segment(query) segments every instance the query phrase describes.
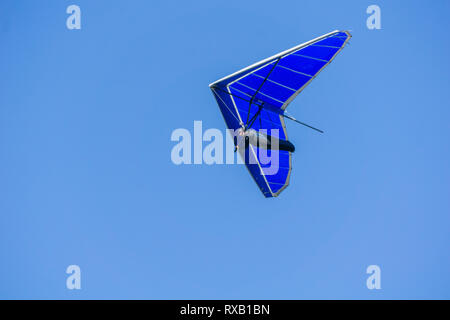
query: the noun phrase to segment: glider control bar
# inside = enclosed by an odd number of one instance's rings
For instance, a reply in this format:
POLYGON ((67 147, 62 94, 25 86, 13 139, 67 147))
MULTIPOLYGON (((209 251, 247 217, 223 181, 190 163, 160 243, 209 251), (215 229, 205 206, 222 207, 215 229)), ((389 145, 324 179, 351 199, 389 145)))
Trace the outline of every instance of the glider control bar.
MULTIPOLYGON (((249 104, 249 108, 246 123, 246 127, 248 126, 251 107, 253 101, 256 96, 261 89, 264 84, 267 80, 281 59, 281 57, 279 57, 272 67, 271 69, 259 86, 251 98, 249 104)), ((259 109, 258 114, 260 111, 259 109)))
POLYGON ((260 104, 258 111, 254 114, 250 120, 247 125, 245 125, 244 131, 248 131, 246 130, 251 127, 257 118, 260 114, 263 108, 263 107, 264 102, 261 106, 260 104))

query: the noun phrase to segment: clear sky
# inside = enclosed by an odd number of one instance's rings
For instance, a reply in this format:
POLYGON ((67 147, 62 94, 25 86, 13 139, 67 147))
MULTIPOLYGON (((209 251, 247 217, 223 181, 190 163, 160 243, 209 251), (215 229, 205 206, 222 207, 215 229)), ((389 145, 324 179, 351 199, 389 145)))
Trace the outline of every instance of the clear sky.
POLYGON ((11 1, 0 1, 0 298, 75 299, 79 298, 192 299, 310 299, 450 298, 450 160, 449 1, 137 1, 11 1), (208 84, 243 67, 335 29, 348 29, 354 34, 348 46, 288 107, 290 114, 325 131, 323 135, 288 121, 287 126, 290 139, 296 146, 290 185, 278 198, 265 199, 243 165, 174 165, 170 159, 172 130, 179 128, 193 129, 194 120, 203 120, 203 128, 226 128, 208 84), (373 3, 381 6, 381 30, 366 29, 366 8, 373 3), (66 267, 73 264, 81 266, 81 290, 66 289, 66 267), (373 263, 381 268, 381 290, 366 289, 366 268, 373 263), (73 3, 81 7, 81 30, 66 29, 67 7, 73 3))

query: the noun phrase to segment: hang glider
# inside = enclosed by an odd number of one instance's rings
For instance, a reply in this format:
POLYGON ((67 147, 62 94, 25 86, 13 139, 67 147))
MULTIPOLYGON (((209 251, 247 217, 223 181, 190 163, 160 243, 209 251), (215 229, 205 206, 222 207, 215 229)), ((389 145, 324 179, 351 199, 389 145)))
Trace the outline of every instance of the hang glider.
POLYGON ((291 154, 296 149, 288 140, 284 117, 318 131, 322 131, 299 121, 286 113, 286 109, 289 104, 336 56, 345 46, 351 37, 350 32, 336 30, 263 60, 214 82, 209 85, 218 104, 228 128, 236 131, 235 145, 243 159, 250 173, 261 190, 265 197, 276 197, 288 186, 291 169, 291 154), (273 169, 261 155, 266 153, 269 157, 277 151, 278 167, 275 173, 273 169), (278 129, 278 137, 265 133, 277 131, 273 129, 278 129))

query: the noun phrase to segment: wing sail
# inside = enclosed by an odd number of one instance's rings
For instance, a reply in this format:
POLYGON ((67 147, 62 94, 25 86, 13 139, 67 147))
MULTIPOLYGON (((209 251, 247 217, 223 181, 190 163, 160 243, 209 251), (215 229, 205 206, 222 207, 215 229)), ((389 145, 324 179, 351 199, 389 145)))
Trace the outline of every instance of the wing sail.
MULTIPOLYGON (((337 30, 263 60, 210 84, 211 89, 217 101, 228 128, 235 130, 246 126, 252 116, 258 114, 258 120, 253 122, 252 128, 256 130, 263 129, 278 129, 280 139, 287 140, 287 132, 282 114, 292 100, 328 65, 345 46, 351 37, 350 32, 337 30), (263 106, 268 106, 277 113, 264 110, 258 110, 263 106)), ((263 193, 267 197, 276 197, 289 183, 291 168, 291 153, 286 151, 279 151, 279 171, 274 175, 269 175, 259 156, 258 147, 250 145, 247 151, 249 154, 244 158, 248 169, 263 193), (256 164, 248 162, 256 159, 256 164)))

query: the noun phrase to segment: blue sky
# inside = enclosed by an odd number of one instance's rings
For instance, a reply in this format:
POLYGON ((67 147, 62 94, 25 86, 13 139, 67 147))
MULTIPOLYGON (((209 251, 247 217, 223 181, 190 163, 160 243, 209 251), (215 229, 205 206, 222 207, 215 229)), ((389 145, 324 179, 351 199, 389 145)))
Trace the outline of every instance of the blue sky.
POLYGON ((65 299, 348 299, 450 299, 450 181, 449 36, 449 1, 276 1, 109 1, 1 1, 0 14, 0 298, 65 299), (170 160, 172 130, 179 128, 192 129, 194 120, 203 120, 203 128, 226 128, 208 84, 243 67, 335 29, 351 29, 353 37, 349 45, 287 109, 299 119, 325 130, 323 136, 293 123, 287 123, 290 140, 296 145, 290 186, 277 198, 265 199, 243 165, 174 165, 170 160), (66 267, 72 264, 81 266, 82 290, 66 290, 66 267), (81 6, 82 30, 66 29, 66 7, 72 4, 81 6), (373 3, 381 7, 382 30, 366 29, 366 8, 373 3), (381 290, 366 289, 366 267, 372 264, 381 266, 381 290))

